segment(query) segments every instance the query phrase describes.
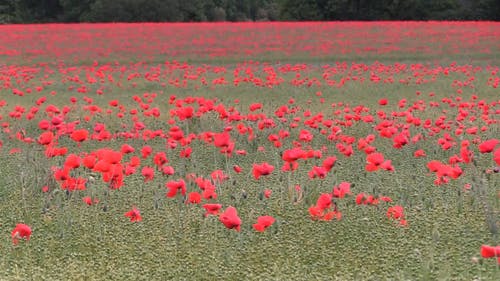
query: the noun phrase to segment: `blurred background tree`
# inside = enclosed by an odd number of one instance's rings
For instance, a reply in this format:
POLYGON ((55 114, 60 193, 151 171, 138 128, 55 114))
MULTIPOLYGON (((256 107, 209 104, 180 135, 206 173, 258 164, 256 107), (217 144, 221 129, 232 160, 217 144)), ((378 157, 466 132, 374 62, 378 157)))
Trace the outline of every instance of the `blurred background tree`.
POLYGON ((281 21, 378 20, 500 20, 500 0, 0 0, 0 23, 34 23, 57 22, 182 22, 219 21, 281 21))

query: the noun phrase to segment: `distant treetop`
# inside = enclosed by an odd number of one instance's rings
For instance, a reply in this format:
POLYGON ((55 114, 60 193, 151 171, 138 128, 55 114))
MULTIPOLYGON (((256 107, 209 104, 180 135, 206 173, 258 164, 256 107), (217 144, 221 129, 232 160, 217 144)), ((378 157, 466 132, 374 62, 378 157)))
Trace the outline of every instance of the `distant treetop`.
POLYGON ((59 22, 173 22, 238 21, 299 21, 370 20, 500 20, 500 0, 2 0, 0 4, 0 23, 36 23, 59 22))

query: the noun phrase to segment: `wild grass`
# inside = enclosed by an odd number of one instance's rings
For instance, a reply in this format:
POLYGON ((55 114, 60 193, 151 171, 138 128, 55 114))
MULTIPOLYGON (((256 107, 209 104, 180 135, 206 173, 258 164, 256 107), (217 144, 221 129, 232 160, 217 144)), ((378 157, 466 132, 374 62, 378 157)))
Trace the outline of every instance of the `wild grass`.
MULTIPOLYGON (((259 131, 252 121, 243 122, 255 128, 256 138, 252 141, 235 133, 236 149, 245 149, 249 155, 225 157, 217 149, 198 140, 192 142, 193 153, 189 159, 179 157, 180 148, 167 150, 163 139, 143 140, 118 138, 107 142, 87 141, 78 146, 67 137, 62 137, 57 145, 67 147, 70 153, 88 152, 104 146, 119 149, 124 142, 132 145, 138 152, 143 145, 151 145, 154 151, 167 151, 169 162, 177 172, 172 176, 163 176, 157 172, 153 181, 145 182, 139 172, 126 178, 124 186, 118 190, 110 190, 97 173, 80 168, 78 174, 88 179, 86 190, 70 192, 61 189, 52 177, 51 167, 63 165, 62 157, 46 159, 41 145, 22 143, 3 132, 0 159, 0 280, 499 280, 500 266, 492 259, 481 259, 479 251, 481 244, 500 245, 500 174, 488 172, 494 165, 490 154, 480 154, 473 146, 475 161, 463 166, 464 175, 448 184, 437 186, 433 183, 435 177, 425 166, 432 159, 445 161, 460 148, 444 151, 436 144, 442 133, 432 136, 420 127, 411 127, 412 135, 423 133, 426 139, 394 150, 391 140, 377 137, 373 145, 392 161, 396 171, 366 172, 365 153, 355 150, 351 158, 340 154, 335 147, 336 143, 300 122, 297 129, 288 128, 293 116, 304 118, 304 112, 319 113, 336 120, 343 120, 344 114, 335 115, 335 110, 364 105, 374 117, 380 109, 389 114, 402 111, 422 99, 427 109, 413 113, 420 118, 434 120, 443 113, 451 121, 458 115, 457 108, 441 101, 446 98, 475 102, 474 95, 494 107, 491 112, 498 111, 498 90, 487 85, 491 72, 483 70, 474 73, 474 87, 460 87, 462 93, 458 93, 453 81, 466 81, 469 77, 459 72, 439 76, 430 83, 369 83, 370 72, 360 74, 367 82, 351 82, 342 87, 314 86, 295 86, 287 83, 271 88, 242 85, 176 87, 142 80, 128 81, 121 79, 122 85, 109 82, 101 84, 105 89, 105 95, 95 95, 98 85, 88 85, 91 89, 86 95, 70 90, 61 73, 38 72, 24 87, 33 87, 47 75, 54 82, 37 95, 13 96, 8 89, 0 89, 8 105, 0 109, 12 132, 23 130, 28 137, 36 138, 41 132, 37 124, 45 116, 41 113, 33 120, 8 118, 8 111, 15 105, 30 107, 39 96, 47 96, 47 104, 67 106, 72 95, 80 100, 67 116, 68 121, 80 120, 79 127, 91 130, 95 122, 105 123, 111 132, 120 132, 122 124, 131 125, 130 119, 118 119, 114 114, 99 113, 89 122, 84 122, 83 96, 92 97, 97 105, 107 109, 109 100, 118 99, 129 110, 138 106, 132 102, 132 96, 153 93, 159 94, 153 103, 162 113, 160 118, 140 118, 150 130, 169 130, 169 98, 204 97, 247 114, 250 103, 263 102, 262 113, 273 118, 275 110, 282 105, 298 106, 297 113, 275 128, 259 131), (198 205, 186 205, 182 197, 166 198, 165 182, 194 174, 208 178, 215 169, 222 169, 230 178, 217 186, 218 198, 214 202, 236 207, 243 222, 241 232, 226 229, 215 216, 203 217, 204 210, 198 205), (306 145, 314 149, 326 148, 324 155, 337 155, 337 163, 325 179, 310 179, 307 174, 310 167, 321 164, 322 159, 309 159, 302 162, 294 173, 280 171, 282 163, 280 152, 291 147, 301 128, 314 132, 314 140, 306 145), (307 209, 315 203, 320 193, 331 192, 333 186, 343 181, 350 182, 352 194, 343 199, 334 199, 343 215, 340 221, 312 221, 307 209), (395 201, 391 204, 381 203, 377 206, 358 206, 353 199, 360 192, 389 196, 395 201), (12 229, 19 221, 31 225, 33 232, 31 239, 14 246, 10 237, 12 229), (386 217, 387 207, 395 204, 404 206, 408 227, 403 227, 386 217), (251 175, 252 164, 266 161, 275 166, 273 174, 257 181, 251 175), (277 221, 263 233, 256 233, 252 226, 260 215, 272 215, 277 221), (282 129, 290 130, 292 136, 276 149, 266 138, 282 129), (133 205, 140 209, 143 220, 133 224, 124 215, 133 205), (88 206, 81 201, 85 195, 100 199, 98 204, 88 206), (423 148, 428 155, 424 158, 413 158, 413 151, 423 148), (263 198, 262 191, 267 188, 273 192, 269 199, 263 198), (389 105, 381 108, 377 101, 387 97, 389 105), (405 98, 408 106, 401 110, 396 103, 405 98), (290 186, 301 185, 303 193, 299 195, 290 186), (243 167, 243 173, 233 172, 234 164, 243 167), (439 107, 428 107, 430 101, 441 103, 439 107), (44 185, 50 186, 49 192, 41 192, 44 185), (8 153, 15 148, 22 149, 19 153, 8 153), (466 184, 472 185, 470 190, 463 189, 466 184), (292 97, 296 104, 287 104, 292 97)), ((206 131, 219 132, 230 124, 211 113, 176 123, 185 131, 197 134, 206 131)), ((342 134, 360 138, 374 133, 373 124, 357 122, 351 127, 342 127, 342 134)), ((498 138, 500 130, 496 122, 477 135, 482 140, 498 138)), ((467 123, 467 127, 482 126, 481 113, 475 108, 469 112, 478 118, 467 123)), ((322 76, 320 67, 301 73, 311 78, 322 76)), ((401 54, 384 62, 389 64, 406 60, 406 56, 401 54)), ((233 69, 235 65, 214 60, 209 63, 233 69)), ((476 135, 453 136, 458 145, 463 138, 473 140, 476 135)), ((222 75, 206 74, 209 79, 223 76, 231 80, 231 70, 222 75)), ((407 79, 409 72, 394 74, 394 80, 407 79)), ((305 58, 301 62, 312 65, 325 63, 305 58)), ((282 75, 288 82, 295 74, 290 73, 282 75)), ((188 191, 196 190, 194 183, 188 183, 188 191)), ((140 165, 153 165, 150 157, 140 165)), ((149 71, 146 67, 137 71, 142 75, 149 71)), ((491 113, 489 118, 498 120, 498 114, 491 113)), ((346 57, 345 61, 352 61, 358 57, 346 57)))

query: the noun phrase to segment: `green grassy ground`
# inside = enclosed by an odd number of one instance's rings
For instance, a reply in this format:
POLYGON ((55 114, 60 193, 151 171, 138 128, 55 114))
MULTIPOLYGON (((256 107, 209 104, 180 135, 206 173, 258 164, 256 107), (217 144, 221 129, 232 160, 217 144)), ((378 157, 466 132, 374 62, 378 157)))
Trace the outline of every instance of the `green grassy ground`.
MULTIPOLYGON (((500 219, 499 174, 485 174, 492 165, 491 156, 476 153, 475 163, 464 166, 465 175, 443 186, 435 186, 425 164, 434 158, 445 162, 452 153, 437 148, 437 136, 431 136, 416 145, 411 144, 398 151, 385 139, 377 138, 374 144, 395 166, 396 172, 366 173, 364 153, 357 151, 349 158, 336 152, 335 145, 318 134, 310 145, 317 150, 324 145, 339 161, 325 180, 309 180, 305 167, 290 175, 279 170, 283 162, 278 151, 267 140, 267 135, 289 127, 280 123, 275 129, 257 133, 257 140, 249 142, 242 136, 237 143, 237 149, 246 149, 250 156, 225 158, 216 149, 194 141, 192 159, 182 159, 174 152, 169 154, 170 163, 178 173, 172 177, 158 176, 151 182, 144 183, 140 173, 127 178, 124 188, 110 192, 99 178, 89 183, 86 190, 68 194, 58 188, 42 194, 41 186, 51 182, 50 166, 62 164, 60 159, 46 160, 40 145, 19 143, 3 135, 3 147, 0 156, 0 280, 499 280, 500 266, 492 259, 480 259, 481 244, 500 245, 498 229, 500 219), (236 207, 243 222, 241 232, 225 229, 215 216, 204 218, 201 206, 185 205, 180 198, 165 198, 164 182, 193 173, 207 177, 214 169, 224 169, 231 179, 220 185, 218 202, 236 207), (311 220, 307 211, 321 192, 328 192, 341 181, 351 182, 353 195, 336 201, 343 214, 342 220, 325 222, 311 220), (386 195, 405 208, 408 226, 401 227, 386 218, 387 205, 357 207, 353 197, 360 192, 386 195), (30 225, 34 231, 30 240, 13 247, 10 232, 18 221, 30 225), (250 174, 252 164, 267 161, 276 167, 275 174, 263 180, 255 180, 250 174), (277 222, 264 233, 256 233, 251 226, 259 215, 273 215, 277 222), (288 187, 299 183, 306 192, 300 203, 289 199, 288 187), (131 224, 123 215, 134 205, 141 210, 143 221, 131 224), (82 196, 96 196, 101 201, 96 206, 82 204, 82 196), (420 147, 427 152, 427 158, 415 159, 411 154, 420 147), (273 190, 272 198, 262 200, 260 194, 265 187, 273 190), (245 169, 238 175, 229 168, 236 164, 245 169), (9 149, 22 148, 22 153, 9 154, 9 149), (465 183, 474 186, 467 192, 462 189, 465 183), (257 146, 264 146, 267 150, 259 152, 257 146)), ((271 89, 245 85, 179 89, 174 87, 139 81, 134 88, 126 80, 121 88, 111 83, 105 85, 108 94, 101 96, 91 95, 97 104, 106 106, 108 101, 118 97, 129 110, 133 106, 131 97, 146 92, 160 93, 154 103, 165 113, 159 120, 143 119, 148 127, 168 129, 169 96, 175 93, 178 97, 199 96, 216 99, 245 113, 250 103, 263 102, 263 112, 271 116, 276 109, 293 97, 300 108, 298 116, 307 110, 333 117, 332 103, 342 102, 352 106, 365 105, 374 116, 380 108, 376 102, 381 98, 389 98, 389 106, 382 109, 387 112, 398 111, 397 102, 404 97, 409 105, 418 100, 441 102, 442 97, 457 97, 453 80, 467 80, 463 75, 456 73, 427 84, 378 84, 353 82, 341 88, 327 87, 297 87, 287 84, 271 89), (318 90, 322 92, 323 104, 317 94, 318 90)), ((498 101, 498 90, 486 85, 490 73, 483 71, 475 74, 475 88, 463 88, 462 99, 468 102, 474 93, 488 103, 498 101)), ((64 106, 75 92, 67 92, 68 85, 62 83, 58 73, 49 77, 55 82, 44 90, 49 103, 64 106), (52 90, 57 92, 56 96, 47 95, 52 90)), ((211 115, 180 123, 183 129, 196 133, 209 130, 219 131, 227 124, 211 115)), ((87 151, 104 146, 119 148, 124 141, 116 140, 108 143, 88 142, 79 147, 67 139, 60 141, 73 152, 87 151)), ((452 120, 458 112, 456 108, 443 104, 438 108, 429 108, 416 114, 423 120, 445 114, 452 120)), ((356 123, 342 132, 359 138, 375 132, 369 124, 356 123)), ((1 90, 10 106, 1 109, 6 120, 9 108, 16 104, 31 105, 36 98, 12 96, 1 90)), ((38 136, 37 122, 22 120, 11 122, 14 129, 23 128, 31 138, 38 136)), ((103 122, 117 131, 121 121, 103 114, 84 126, 91 127, 94 121, 103 122)), ((499 138, 499 127, 492 126, 480 134, 481 139, 499 138)), ((164 140, 146 142, 158 151, 165 148, 164 140)), ((126 141, 137 149, 146 143, 141 140, 126 141)), ((71 118, 80 119, 85 113, 76 108, 71 118)), ((322 161, 311 159, 301 167, 319 165, 322 161)), ((319 68, 308 73, 312 78, 322 76, 319 68)), ((407 73, 395 75, 395 81, 407 77, 407 73)), ((406 57, 397 57, 386 62, 404 61, 406 57)), ((477 120, 467 125, 482 125, 481 120, 477 120)))

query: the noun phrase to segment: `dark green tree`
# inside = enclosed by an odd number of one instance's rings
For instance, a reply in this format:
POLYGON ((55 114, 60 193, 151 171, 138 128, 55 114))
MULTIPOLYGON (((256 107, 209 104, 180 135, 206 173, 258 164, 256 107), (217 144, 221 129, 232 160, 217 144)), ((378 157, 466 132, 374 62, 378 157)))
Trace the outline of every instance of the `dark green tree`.
POLYGON ((292 21, 313 20, 500 20, 500 0, 0 0, 0 23, 75 22, 87 21, 94 22, 134 22, 149 21, 153 22, 192 21, 245 21, 288 20, 292 21))
POLYGON ((473 8, 476 12, 474 20, 489 20, 500 21, 500 0, 479 0, 477 1, 473 1, 473 8))
POLYGON ((59 0, 59 3, 62 9, 62 12, 59 18, 60 21, 65 22, 79 22, 87 18, 90 12, 92 3, 95 1, 93 0, 59 0))
POLYGON ((90 6, 90 11, 81 19, 85 21, 98 22, 150 22, 173 21, 181 21, 185 20, 181 12, 178 0, 95 0, 90 6))
POLYGON ((53 22, 57 21, 58 17, 63 10, 59 4, 59 0, 15 0, 13 1, 9 1, 9 7, 13 7, 13 14, 11 15, 13 22, 26 23, 53 22))
POLYGON ((14 22, 15 7, 14 6, 14 0, 7 0, 0 2, 0 24, 5 23, 14 22))
POLYGON ((205 8, 204 10, 205 5, 203 0, 181 0, 179 3, 179 9, 181 13, 183 16, 183 21, 192 22, 196 22, 207 21, 207 16, 205 13, 205 8))
POLYGON ((289 20, 324 20, 323 14, 320 9, 316 0, 287 0, 283 2, 281 9, 281 13, 282 19, 289 20))

